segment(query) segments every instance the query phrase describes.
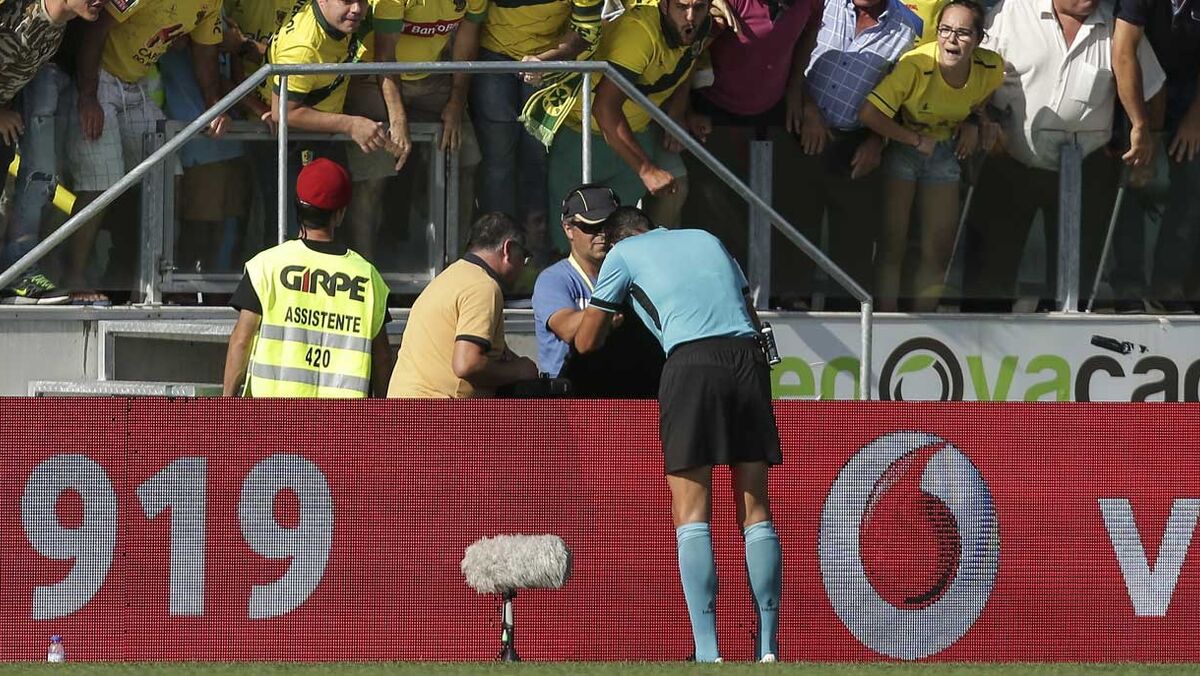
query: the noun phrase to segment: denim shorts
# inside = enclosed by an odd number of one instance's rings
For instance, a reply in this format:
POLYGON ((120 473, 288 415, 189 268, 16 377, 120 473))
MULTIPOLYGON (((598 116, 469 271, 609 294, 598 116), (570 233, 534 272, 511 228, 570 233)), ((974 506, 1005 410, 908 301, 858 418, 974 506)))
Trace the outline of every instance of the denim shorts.
POLYGON ((929 183, 959 183, 961 172, 959 162, 955 154, 955 141, 951 139, 936 142, 933 154, 927 157, 919 153, 915 147, 893 142, 888 145, 883 160, 883 169, 885 177, 907 181, 929 183))

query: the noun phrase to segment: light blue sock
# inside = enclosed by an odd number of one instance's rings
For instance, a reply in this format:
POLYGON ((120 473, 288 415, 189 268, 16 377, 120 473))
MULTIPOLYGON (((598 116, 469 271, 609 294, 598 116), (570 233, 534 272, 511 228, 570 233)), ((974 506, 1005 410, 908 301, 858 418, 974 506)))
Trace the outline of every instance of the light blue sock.
POLYGON ((690 523, 676 528, 679 570, 692 628, 695 646, 695 661, 700 662, 713 662, 719 657, 717 637, 715 608, 718 589, 718 582, 709 523, 690 523))
POLYGON ((768 653, 778 656, 777 634, 778 630, 778 609, 781 595, 782 577, 782 554, 779 538, 770 520, 751 525, 744 530, 745 556, 750 583, 758 611, 759 631, 759 645, 756 652, 759 658, 768 653))

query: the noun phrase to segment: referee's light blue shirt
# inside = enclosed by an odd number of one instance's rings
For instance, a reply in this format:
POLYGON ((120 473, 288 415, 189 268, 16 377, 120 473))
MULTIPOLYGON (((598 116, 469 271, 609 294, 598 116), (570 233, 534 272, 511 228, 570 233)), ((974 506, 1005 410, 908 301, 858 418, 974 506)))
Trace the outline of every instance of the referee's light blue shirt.
POLYGON ((706 231, 693 229, 669 230, 658 229, 620 241, 605 257, 590 303, 595 308, 615 313, 631 295, 635 311, 658 340, 668 355, 680 344, 704 338, 750 336, 756 335, 744 301, 749 284, 740 268, 718 239, 706 231))

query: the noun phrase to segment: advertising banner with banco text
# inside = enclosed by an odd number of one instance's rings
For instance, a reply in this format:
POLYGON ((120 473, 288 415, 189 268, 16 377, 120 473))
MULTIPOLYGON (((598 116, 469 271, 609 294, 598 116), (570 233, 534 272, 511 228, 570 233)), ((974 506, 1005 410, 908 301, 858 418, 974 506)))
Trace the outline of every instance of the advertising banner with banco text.
MULTIPOLYGON (((459 567, 465 548, 481 537, 512 533, 560 535, 573 553, 573 574, 561 590, 519 591, 515 603, 517 649, 525 660, 684 660, 691 651, 691 636, 679 581, 654 402, 569 401, 357 402, 112 399, 5 399, 0 427, 0 451, 7 480, 0 484, 0 660, 43 659, 50 634, 61 634, 71 660, 490 660, 500 651, 498 599, 469 590, 459 567)), ((1200 510, 1200 407, 1194 404, 913 403, 783 401, 775 405, 786 462, 770 474, 772 506, 785 557, 779 657, 785 660, 1200 661, 1200 564, 1190 552, 1200 510)), ((751 659, 755 622, 726 468, 714 470, 714 543, 721 584, 717 610, 721 650, 727 660, 751 659)))

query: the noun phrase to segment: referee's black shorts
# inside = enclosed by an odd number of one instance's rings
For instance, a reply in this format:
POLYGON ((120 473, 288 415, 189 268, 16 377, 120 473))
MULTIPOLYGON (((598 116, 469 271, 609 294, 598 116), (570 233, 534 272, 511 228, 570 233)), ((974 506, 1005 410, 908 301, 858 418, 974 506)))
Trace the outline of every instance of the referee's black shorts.
POLYGON ((673 350, 664 367, 659 390, 660 428, 666 474, 708 465, 726 465, 762 461, 774 465, 782 462, 778 432, 771 405, 770 372, 766 359, 753 337, 703 339, 681 345, 673 350))

